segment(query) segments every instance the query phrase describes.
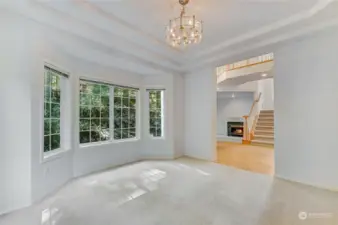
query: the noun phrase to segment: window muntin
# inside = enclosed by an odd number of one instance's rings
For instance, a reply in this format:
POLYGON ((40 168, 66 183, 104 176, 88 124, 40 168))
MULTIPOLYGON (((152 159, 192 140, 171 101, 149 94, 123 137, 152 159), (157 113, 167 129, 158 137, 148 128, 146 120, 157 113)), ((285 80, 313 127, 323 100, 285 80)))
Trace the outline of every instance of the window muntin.
POLYGON ((154 137, 162 137, 163 135, 163 90, 149 90, 149 133, 154 137))
POLYGON ((63 78, 63 73, 45 66, 44 71, 44 153, 49 152, 61 148, 61 130, 60 126, 61 110, 61 82, 63 78))
POLYGON ((120 87, 114 87, 114 139, 116 140, 127 139, 136 137, 136 103, 137 91, 136 89, 120 87))
POLYGON ((95 83, 84 81, 80 81, 80 118, 79 122, 80 130, 80 144, 100 142, 110 140, 110 86, 105 84, 95 83))

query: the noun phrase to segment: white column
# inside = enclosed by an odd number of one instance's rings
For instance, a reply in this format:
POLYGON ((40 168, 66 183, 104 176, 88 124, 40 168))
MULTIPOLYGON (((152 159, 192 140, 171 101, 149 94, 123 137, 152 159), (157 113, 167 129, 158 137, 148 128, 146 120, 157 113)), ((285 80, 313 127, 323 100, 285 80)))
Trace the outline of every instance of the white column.
POLYGON ((277 176, 312 185, 332 189, 338 189, 338 183, 338 64, 338 30, 333 30, 315 34, 302 40, 293 41, 286 44, 275 53, 276 58, 275 69, 275 149, 276 171, 277 176))
POLYGON ((208 160, 212 161, 216 160, 216 110, 217 94, 216 74, 214 69, 206 69, 185 76, 185 150, 185 155, 196 158, 208 160))

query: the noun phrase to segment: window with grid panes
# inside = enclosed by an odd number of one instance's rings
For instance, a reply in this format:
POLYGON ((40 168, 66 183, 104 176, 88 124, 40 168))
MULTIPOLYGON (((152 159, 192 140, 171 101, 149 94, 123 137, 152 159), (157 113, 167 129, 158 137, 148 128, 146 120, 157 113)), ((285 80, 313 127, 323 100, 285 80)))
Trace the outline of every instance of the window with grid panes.
POLYGON ((51 68, 45 65, 44 70, 44 153, 49 152, 58 149, 60 149, 61 145, 60 119, 61 111, 61 83, 62 79, 65 79, 65 74, 61 72, 51 68))
POLYGON ((163 90, 149 90, 149 130, 150 134, 154 137, 162 137, 163 135, 163 106, 162 104, 163 90))
POLYGON ((110 140, 110 85, 84 81, 80 81, 80 118, 79 122, 80 130, 80 144, 100 142, 110 140))
POLYGON ((114 139, 116 140, 132 138, 136 138, 136 99, 138 90, 133 89, 129 88, 119 87, 114 87, 114 139))

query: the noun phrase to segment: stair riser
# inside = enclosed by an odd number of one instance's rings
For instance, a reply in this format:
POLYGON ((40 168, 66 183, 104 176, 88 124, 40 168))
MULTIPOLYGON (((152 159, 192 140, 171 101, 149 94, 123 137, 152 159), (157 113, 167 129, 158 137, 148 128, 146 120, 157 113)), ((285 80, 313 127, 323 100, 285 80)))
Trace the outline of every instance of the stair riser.
POLYGON ((260 114, 259 117, 268 118, 274 118, 274 115, 272 114, 260 114))
POLYGON ((260 122, 258 123, 256 123, 256 127, 260 126, 263 127, 274 127, 274 123, 268 123, 262 122, 264 123, 260 122))
POLYGON ((272 142, 273 144, 274 140, 274 137, 270 137, 272 138, 253 138, 253 140, 258 141, 268 142, 272 142))
POLYGON ((262 143, 251 142, 251 145, 265 147, 273 148, 274 146, 274 144, 270 144, 262 143))
POLYGON ((258 118, 257 123, 260 122, 274 123, 274 120, 266 119, 259 119, 258 118))
POLYGON ((259 120, 258 119, 257 124, 270 124, 274 125, 274 121, 265 121, 259 120))
POLYGON ((254 135, 263 136, 274 136, 274 132, 259 132, 255 131, 254 135))
POLYGON ((265 110, 261 111, 256 124, 254 136, 252 142, 253 145, 269 147, 274 147, 274 111, 272 110, 265 110))
POLYGON ((255 136, 270 136, 274 137, 275 136, 273 132, 256 132, 255 130, 254 135, 255 136))
POLYGON ((274 124, 274 121, 272 120, 258 120, 257 123, 265 123, 274 124))
POLYGON ((274 110, 261 110, 260 113, 274 113, 274 110))
POLYGON ((262 127, 256 126, 256 127, 255 131, 259 131, 257 132, 261 131, 266 132, 267 131, 274 132, 274 127, 262 127))

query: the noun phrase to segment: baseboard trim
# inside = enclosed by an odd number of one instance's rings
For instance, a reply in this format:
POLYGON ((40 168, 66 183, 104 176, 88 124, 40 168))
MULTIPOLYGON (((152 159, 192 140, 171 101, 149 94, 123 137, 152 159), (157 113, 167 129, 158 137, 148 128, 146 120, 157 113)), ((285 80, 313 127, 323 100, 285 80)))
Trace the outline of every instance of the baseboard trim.
POLYGON ((30 203, 32 204, 27 204, 21 207, 15 207, 11 209, 7 209, 3 211, 0 212, 0 217, 5 216, 8 214, 21 210, 25 208, 29 207, 35 203, 30 203))
POLYGON ((322 186, 320 186, 312 184, 306 183, 299 181, 298 181, 288 178, 278 175, 274 174, 276 175, 273 177, 289 182, 294 183, 299 185, 303 185, 311 187, 318 189, 324 190, 332 192, 338 192, 338 189, 330 188, 322 186))
POLYGON ((144 161, 147 160, 174 160, 181 157, 180 155, 156 155, 152 156, 148 155, 141 155, 141 160, 140 158, 141 162, 143 159, 144 161))
POLYGON ((196 160, 207 162, 217 163, 217 159, 213 160, 211 160, 203 158, 196 157, 194 156, 184 155, 178 158, 186 158, 196 160))

